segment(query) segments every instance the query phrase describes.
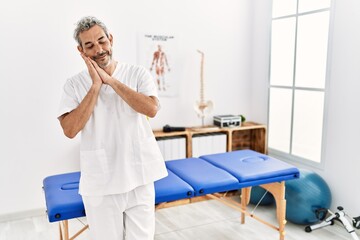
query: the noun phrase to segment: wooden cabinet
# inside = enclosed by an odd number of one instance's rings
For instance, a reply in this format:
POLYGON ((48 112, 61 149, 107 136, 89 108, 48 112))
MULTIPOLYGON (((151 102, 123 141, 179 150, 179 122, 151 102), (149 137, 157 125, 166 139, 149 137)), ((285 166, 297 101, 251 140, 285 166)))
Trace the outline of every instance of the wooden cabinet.
POLYGON ((232 151, 236 150, 249 149, 262 153, 267 153, 266 133, 266 126, 264 125, 253 122, 243 122, 241 127, 221 128, 215 126, 211 126, 199 127, 188 128, 187 127, 185 131, 181 131, 166 133, 161 130, 155 130, 154 134, 157 139, 160 138, 182 136, 186 138, 186 158, 192 157, 192 138, 197 135, 213 133, 225 133, 227 136, 227 151, 232 151))

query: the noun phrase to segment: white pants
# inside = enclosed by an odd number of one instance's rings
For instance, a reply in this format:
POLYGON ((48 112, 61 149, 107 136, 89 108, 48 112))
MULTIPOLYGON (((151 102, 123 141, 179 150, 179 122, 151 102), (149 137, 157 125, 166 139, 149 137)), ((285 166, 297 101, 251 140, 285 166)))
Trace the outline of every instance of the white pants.
POLYGON ((154 210, 155 199, 154 184, 152 183, 137 188, 129 192, 115 195, 97 196, 82 196, 85 208, 91 239, 96 240, 153 240, 155 231, 155 208, 154 210))

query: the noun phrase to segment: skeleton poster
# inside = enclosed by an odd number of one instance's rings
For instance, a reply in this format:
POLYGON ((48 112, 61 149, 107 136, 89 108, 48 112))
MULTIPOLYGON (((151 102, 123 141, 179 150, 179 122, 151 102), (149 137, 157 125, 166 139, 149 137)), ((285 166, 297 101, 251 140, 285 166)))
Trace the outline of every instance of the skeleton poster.
POLYGON ((172 97, 177 95, 177 83, 174 72, 176 72, 175 56, 176 44, 176 38, 172 35, 148 34, 140 33, 138 36, 138 64, 143 66, 147 68, 153 76, 155 84, 156 84, 159 96, 172 97))

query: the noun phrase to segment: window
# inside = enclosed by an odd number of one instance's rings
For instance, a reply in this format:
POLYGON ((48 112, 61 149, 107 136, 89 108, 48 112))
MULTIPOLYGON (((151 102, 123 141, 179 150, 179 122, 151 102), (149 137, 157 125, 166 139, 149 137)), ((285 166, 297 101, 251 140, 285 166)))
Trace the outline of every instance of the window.
POLYGON ((330 0, 273 0, 273 14, 271 36, 271 50, 269 84, 269 137, 268 142, 270 154, 296 160, 305 161, 312 163, 321 163, 324 109, 326 89, 327 57, 330 15, 330 0))

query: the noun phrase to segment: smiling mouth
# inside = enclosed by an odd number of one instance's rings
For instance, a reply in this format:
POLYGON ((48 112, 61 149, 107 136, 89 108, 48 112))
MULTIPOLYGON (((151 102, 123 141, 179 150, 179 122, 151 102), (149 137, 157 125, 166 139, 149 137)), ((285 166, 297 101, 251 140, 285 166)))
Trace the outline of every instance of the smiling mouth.
POLYGON ((112 58, 112 54, 111 56, 110 52, 106 51, 104 52, 92 57, 93 60, 102 68, 107 67, 112 61, 111 62, 112 58))
POLYGON ((98 55, 94 56, 94 60, 103 60, 107 57, 108 53, 107 52, 103 52, 105 53, 102 53, 98 55))
POLYGON ((102 55, 95 58, 98 60, 104 60, 107 56, 107 54, 102 55))

